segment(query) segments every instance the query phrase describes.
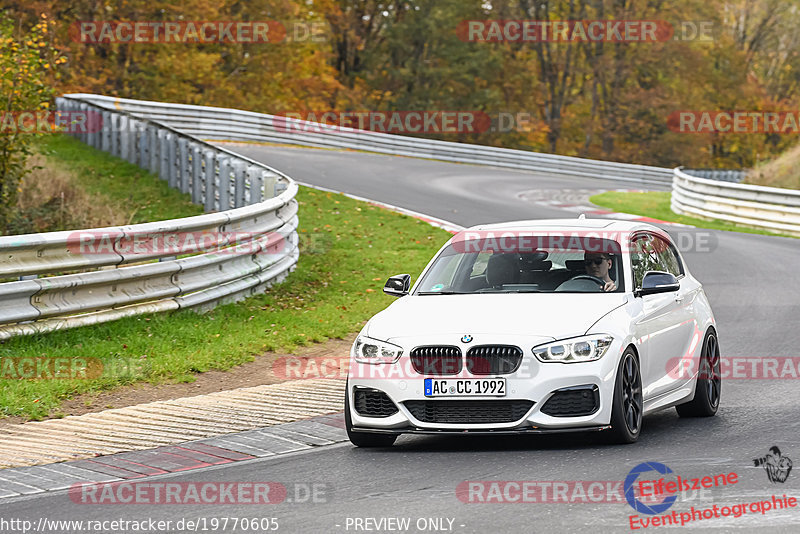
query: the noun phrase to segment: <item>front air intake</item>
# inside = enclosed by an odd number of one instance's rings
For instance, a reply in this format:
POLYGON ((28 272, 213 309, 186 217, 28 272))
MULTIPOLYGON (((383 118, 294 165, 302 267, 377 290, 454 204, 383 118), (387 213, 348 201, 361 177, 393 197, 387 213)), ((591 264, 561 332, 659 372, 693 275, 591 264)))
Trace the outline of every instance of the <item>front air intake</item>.
POLYGON ((391 400, 385 392, 376 389, 356 388, 354 392, 354 406, 357 413, 362 416, 369 417, 388 417, 395 414, 399 411, 397 407, 391 400))
POLYGON ((413 417, 422 422, 431 423, 464 424, 508 423, 518 421, 524 417, 533 405, 533 401, 523 400, 454 400, 450 401, 438 400, 416 400, 403 403, 413 417))
POLYGON ((599 409, 599 391, 597 385, 587 385, 558 390, 553 393, 540 410, 544 414, 555 417, 572 417, 592 415, 599 409))

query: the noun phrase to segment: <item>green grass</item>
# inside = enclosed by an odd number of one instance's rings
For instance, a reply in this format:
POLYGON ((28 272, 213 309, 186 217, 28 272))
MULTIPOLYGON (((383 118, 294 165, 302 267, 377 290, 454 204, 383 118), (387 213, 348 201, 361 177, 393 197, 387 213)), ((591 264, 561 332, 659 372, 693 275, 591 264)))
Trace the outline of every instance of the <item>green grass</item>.
POLYGON ((776 233, 719 220, 708 220, 676 214, 670 208, 671 192, 612 192, 603 193, 590 197, 589 201, 598 206, 610 209, 616 212, 639 215, 661 220, 689 225, 701 228, 748 233, 763 235, 784 235, 776 233))
MULTIPOLYGON (((301 187, 298 194, 301 243, 301 257, 296 271, 283 283, 272 288, 270 292, 202 314, 186 311, 139 316, 88 327, 9 339, 0 345, 0 359, 34 357, 98 359, 106 368, 102 377, 94 379, 38 380, 0 379, 0 416, 20 416, 36 420, 58 412, 61 401, 76 394, 110 389, 141 380, 153 383, 194 381, 196 374, 213 369, 224 370, 245 362, 266 351, 294 351, 297 347, 345 336, 359 330, 366 320, 394 300, 381 292, 387 276, 404 272, 418 273, 450 234, 420 221, 342 196, 301 187)), ((96 153, 84 159, 83 154, 94 150, 84 146, 66 145, 69 150, 53 152, 79 168, 87 161, 104 164, 102 172, 96 167, 98 181, 105 181, 104 172, 119 176, 123 172, 112 164, 120 161, 96 153)), ((141 196, 137 199, 148 204, 152 219, 172 217, 178 209, 141 196)), ((135 180, 136 195, 161 194, 161 183, 147 184, 157 178, 142 175, 135 180)), ((103 190, 106 195, 118 196, 131 194, 121 186, 103 190)))
POLYGON ((77 180, 77 185, 89 194, 100 199, 106 198, 134 209, 130 224, 185 217, 202 214, 204 208, 191 203, 191 196, 169 187, 166 181, 136 166, 109 154, 92 148, 71 137, 63 135, 48 135, 37 140, 37 151, 48 158, 48 164, 57 169, 72 171, 77 180))

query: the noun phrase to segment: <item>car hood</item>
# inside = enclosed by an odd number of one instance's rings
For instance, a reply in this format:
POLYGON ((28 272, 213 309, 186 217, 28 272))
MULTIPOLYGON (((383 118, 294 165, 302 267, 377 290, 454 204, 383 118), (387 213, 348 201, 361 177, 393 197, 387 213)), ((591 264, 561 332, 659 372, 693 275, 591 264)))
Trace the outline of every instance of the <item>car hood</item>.
POLYGON ((389 341, 394 338, 443 334, 509 334, 551 337, 556 339, 583 334, 597 321, 612 310, 624 304, 627 299, 625 294, 583 294, 573 293, 526 294, 513 293, 494 295, 489 294, 405 296, 393 303, 386 309, 376 315, 368 324, 366 334, 373 338, 389 341))

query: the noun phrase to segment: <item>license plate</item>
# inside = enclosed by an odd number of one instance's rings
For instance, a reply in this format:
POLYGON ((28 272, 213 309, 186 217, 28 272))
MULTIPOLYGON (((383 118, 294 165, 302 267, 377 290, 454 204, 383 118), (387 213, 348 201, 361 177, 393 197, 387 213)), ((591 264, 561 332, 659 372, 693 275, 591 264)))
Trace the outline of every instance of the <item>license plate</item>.
POLYGON ((424 396, 429 397, 464 396, 506 396, 506 378, 474 379, 442 379, 426 378, 424 381, 424 396))

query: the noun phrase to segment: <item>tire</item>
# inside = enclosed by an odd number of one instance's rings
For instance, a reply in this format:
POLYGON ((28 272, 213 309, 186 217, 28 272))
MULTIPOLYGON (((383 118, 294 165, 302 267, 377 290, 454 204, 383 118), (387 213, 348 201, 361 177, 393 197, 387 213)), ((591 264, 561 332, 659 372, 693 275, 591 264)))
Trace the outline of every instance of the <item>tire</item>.
POLYGON ((623 444, 629 444, 637 441, 641 431, 643 408, 641 375, 638 360, 633 349, 629 348, 623 354, 617 369, 612 406, 611 421, 611 429, 608 436, 612 443, 623 444))
POLYGON ((712 329, 705 336, 701 358, 700 372, 698 374, 693 401, 676 406, 676 411, 680 417, 707 417, 714 416, 717 412, 721 396, 720 354, 718 340, 716 334, 712 329))
POLYGON ((366 448, 389 447, 393 445, 397 438, 397 435, 389 434, 377 434, 353 431, 352 426, 352 420, 350 412, 350 400, 349 402, 350 393, 349 382, 346 386, 345 399, 345 426, 348 437, 352 444, 358 447, 366 448))

